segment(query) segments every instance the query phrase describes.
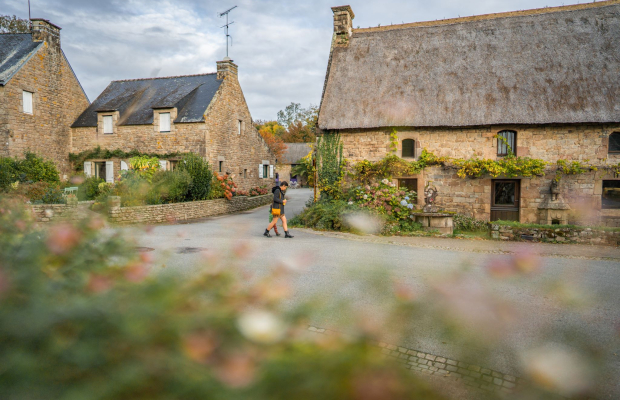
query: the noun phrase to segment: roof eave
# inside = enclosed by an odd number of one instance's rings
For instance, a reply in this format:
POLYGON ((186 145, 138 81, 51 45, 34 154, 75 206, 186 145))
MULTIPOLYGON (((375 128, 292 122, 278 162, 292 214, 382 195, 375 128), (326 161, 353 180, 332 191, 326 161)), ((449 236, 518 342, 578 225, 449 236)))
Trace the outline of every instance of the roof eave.
POLYGON ((43 45, 44 42, 41 42, 25 59, 23 63, 14 71, 10 74, 6 80, 2 81, 1 86, 6 86, 11 80, 30 60, 39 50, 43 45))

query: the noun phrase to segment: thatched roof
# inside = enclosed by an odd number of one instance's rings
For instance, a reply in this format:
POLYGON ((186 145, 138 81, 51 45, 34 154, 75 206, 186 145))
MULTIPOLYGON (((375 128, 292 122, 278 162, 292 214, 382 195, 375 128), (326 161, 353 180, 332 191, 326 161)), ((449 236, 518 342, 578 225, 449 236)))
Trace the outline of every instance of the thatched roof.
POLYGON ((310 153, 312 149, 309 143, 286 143, 287 148, 284 153, 281 162, 283 164, 294 164, 298 163, 301 159, 305 157, 310 153))
POLYGON ((347 46, 334 46, 319 115, 319 128, 324 129, 343 129, 409 126, 469 126, 511 124, 588 123, 620 122, 620 0, 612 0, 587 4, 450 20, 354 30, 347 46))

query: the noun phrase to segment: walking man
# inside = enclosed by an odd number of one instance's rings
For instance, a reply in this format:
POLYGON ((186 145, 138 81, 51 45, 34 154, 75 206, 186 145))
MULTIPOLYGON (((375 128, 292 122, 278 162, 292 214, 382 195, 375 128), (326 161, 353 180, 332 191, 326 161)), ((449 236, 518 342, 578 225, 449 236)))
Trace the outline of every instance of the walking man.
POLYGON ((284 211, 284 207, 286 203, 285 193, 288 187, 288 183, 286 181, 282 181, 279 186, 274 187, 273 191, 274 197, 273 201, 272 210, 273 220, 265 231, 263 236, 271 237, 270 230, 276 225, 277 221, 281 219, 285 234, 285 238, 294 238, 290 234, 287 227, 287 222, 284 211))

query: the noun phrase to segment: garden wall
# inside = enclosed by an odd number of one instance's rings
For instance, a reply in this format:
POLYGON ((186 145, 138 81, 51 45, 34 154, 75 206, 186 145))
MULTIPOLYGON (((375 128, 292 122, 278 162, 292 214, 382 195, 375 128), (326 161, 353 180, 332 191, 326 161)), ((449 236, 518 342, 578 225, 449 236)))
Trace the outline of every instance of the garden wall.
POLYGON ((616 246, 620 245, 620 230, 606 230, 593 228, 579 227, 566 227, 564 226, 556 228, 550 227, 520 227, 495 224, 491 224, 491 238, 496 239, 510 241, 554 242, 575 243, 597 245, 609 245, 616 246))
POLYGON ((90 212, 88 208, 94 202, 91 201, 87 202, 83 202, 71 204, 43 204, 30 206, 32 207, 33 214, 37 222, 51 222, 61 220, 68 221, 74 221, 82 219, 86 217, 86 214, 90 212))
POLYGON ((120 224, 128 224, 141 223, 150 224, 198 219, 218 215, 229 214, 252 209, 272 203, 273 195, 268 195, 249 197, 241 196, 232 198, 232 200, 222 199, 170 204, 132 207, 121 207, 113 204, 109 212, 110 221, 120 224))

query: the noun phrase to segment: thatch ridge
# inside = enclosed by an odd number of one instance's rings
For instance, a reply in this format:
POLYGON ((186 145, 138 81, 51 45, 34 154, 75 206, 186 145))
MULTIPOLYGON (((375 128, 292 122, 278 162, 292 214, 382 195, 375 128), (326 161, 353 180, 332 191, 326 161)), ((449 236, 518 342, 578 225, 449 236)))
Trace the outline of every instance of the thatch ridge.
POLYGON ((436 21, 382 29, 355 29, 347 47, 334 46, 319 116, 319 128, 324 129, 348 129, 399 126, 468 126, 516 124, 595 123, 620 122, 620 16, 620 0, 614 0, 536 11, 496 14, 494 18, 461 18, 459 22, 436 21))

